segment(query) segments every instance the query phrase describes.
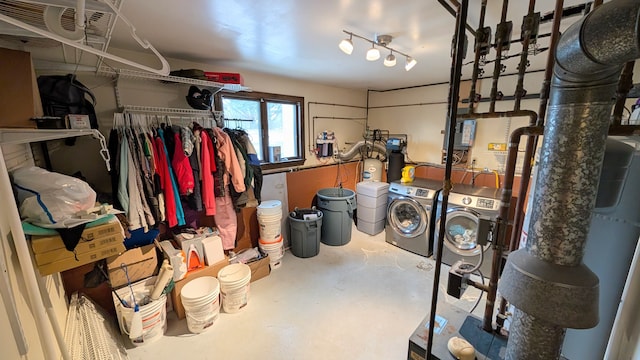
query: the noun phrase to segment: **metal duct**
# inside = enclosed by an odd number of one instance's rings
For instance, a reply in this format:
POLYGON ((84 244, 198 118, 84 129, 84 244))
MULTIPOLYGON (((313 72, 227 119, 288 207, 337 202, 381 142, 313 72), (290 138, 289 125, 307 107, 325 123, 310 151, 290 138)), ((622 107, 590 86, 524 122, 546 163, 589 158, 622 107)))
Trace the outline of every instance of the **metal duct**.
POLYGON ((614 0, 599 7, 567 30, 559 40, 543 146, 526 247, 509 255, 499 287, 499 292, 517 308, 509 338, 506 359, 558 359, 566 328, 592 328, 598 323, 599 282, 597 276, 582 263, 591 216, 595 203, 613 100, 623 63, 640 57, 639 24, 640 2, 631 0, 614 0))
POLYGON ((370 149, 372 148, 382 153, 382 154, 386 154, 386 147, 379 144, 373 143, 363 140, 362 140, 354 144, 352 148, 345 152, 338 152, 337 157, 341 160, 349 160, 359 153, 358 152, 361 147, 366 146, 366 149, 370 149))

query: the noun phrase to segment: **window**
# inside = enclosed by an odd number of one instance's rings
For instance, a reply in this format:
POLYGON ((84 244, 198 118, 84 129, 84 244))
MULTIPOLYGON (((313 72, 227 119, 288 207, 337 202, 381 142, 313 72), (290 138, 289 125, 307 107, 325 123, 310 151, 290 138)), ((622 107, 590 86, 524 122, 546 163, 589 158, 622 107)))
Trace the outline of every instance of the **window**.
POLYGON ((216 100, 216 109, 224 111, 225 127, 243 129, 248 133, 251 141, 256 149, 257 155, 265 169, 300 165, 304 164, 304 137, 303 118, 304 98, 300 97, 254 92, 244 93, 218 93, 216 100))

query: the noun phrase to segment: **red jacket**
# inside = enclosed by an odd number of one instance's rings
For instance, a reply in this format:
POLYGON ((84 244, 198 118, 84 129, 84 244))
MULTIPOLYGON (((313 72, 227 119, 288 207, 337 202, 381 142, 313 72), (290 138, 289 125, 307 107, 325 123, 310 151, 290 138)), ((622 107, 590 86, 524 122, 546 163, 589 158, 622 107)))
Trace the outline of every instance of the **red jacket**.
POLYGON ((160 137, 155 137, 154 142, 154 160, 157 174, 160 176, 160 184, 164 194, 166 211, 166 217, 169 227, 173 227, 178 224, 175 199, 168 165, 168 161, 165 155, 164 144, 160 137))
POLYGON ((172 163, 173 168, 179 188, 180 195, 188 195, 193 193, 194 187, 193 171, 189 159, 185 154, 183 148, 180 133, 176 132, 174 135, 175 143, 175 148, 172 163))

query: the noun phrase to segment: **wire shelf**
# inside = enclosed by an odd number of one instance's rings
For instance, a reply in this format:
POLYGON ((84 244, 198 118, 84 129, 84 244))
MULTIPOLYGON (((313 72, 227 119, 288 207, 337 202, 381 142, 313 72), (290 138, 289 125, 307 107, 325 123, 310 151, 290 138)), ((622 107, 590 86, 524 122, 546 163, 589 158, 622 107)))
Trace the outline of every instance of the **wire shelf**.
POLYGON ((196 85, 212 89, 214 93, 223 90, 232 92, 247 91, 251 91, 250 88, 237 84, 226 84, 204 80, 172 76, 165 76, 138 70, 122 69, 115 69, 103 65, 98 69, 97 74, 103 76, 109 76, 111 77, 120 76, 120 78, 126 78, 138 80, 156 80, 165 82, 196 85))
POLYGON ((122 110, 129 113, 150 113, 154 114, 175 115, 179 116, 180 115, 196 116, 205 117, 214 117, 218 112, 213 112, 209 110, 184 109, 180 108, 157 107, 145 106, 129 105, 125 105, 122 110))

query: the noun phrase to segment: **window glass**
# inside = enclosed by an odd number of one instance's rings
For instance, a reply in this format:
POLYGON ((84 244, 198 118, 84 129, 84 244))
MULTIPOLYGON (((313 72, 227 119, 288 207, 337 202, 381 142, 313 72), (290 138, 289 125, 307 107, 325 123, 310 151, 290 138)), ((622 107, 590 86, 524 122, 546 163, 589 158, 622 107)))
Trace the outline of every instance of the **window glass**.
POLYGON ((267 110, 269 126, 268 135, 269 143, 269 147, 280 147, 281 158, 294 158, 298 157, 297 142, 297 106, 293 104, 287 104, 267 102, 267 110))
POLYGON ((233 129, 240 128, 246 131, 249 135, 250 139, 256 150, 258 158, 261 160, 265 159, 262 153, 262 146, 260 107, 260 102, 256 100, 247 100, 241 99, 223 98, 223 102, 225 122, 225 126, 233 129))

